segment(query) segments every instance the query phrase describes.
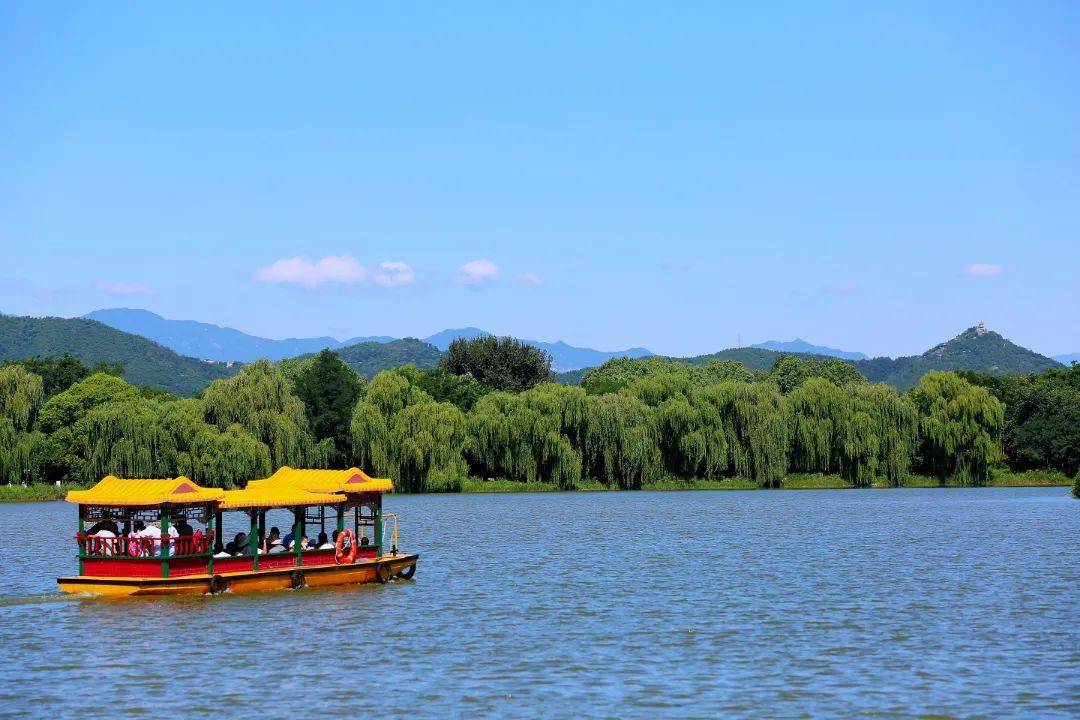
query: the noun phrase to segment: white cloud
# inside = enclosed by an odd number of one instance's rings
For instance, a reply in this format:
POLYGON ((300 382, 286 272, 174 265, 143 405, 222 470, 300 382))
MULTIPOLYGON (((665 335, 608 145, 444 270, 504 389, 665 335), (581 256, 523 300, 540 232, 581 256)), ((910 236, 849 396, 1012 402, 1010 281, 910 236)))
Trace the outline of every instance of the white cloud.
POLYGON ((457 269, 456 281, 477 289, 491 284, 497 280, 500 274, 498 266, 490 260, 484 259, 475 259, 464 264, 457 269))
POLYGON ((377 271, 372 274, 373 281, 384 287, 390 287, 410 284, 415 280, 415 274, 413 268, 406 263, 401 261, 383 261, 379 266, 382 271, 377 271))
POLYGON ((1004 268, 999 265, 983 263, 973 263, 964 268, 964 274, 971 277, 995 277, 1003 274, 1004 268))
POLYGON ((544 284, 544 279, 536 273, 529 271, 531 272, 525 272, 518 275, 518 280, 526 284, 536 286, 540 286, 544 284))
POLYGON ((154 293, 154 288, 148 284, 143 282, 135 282, 120 281, 103 283, 98 286, 99 290, 110 295, 149 295, 154 293))
POLYGON ((415 276, 413 269, 402 261, 384 261, 379 266, 380 270, 370 272, 348 253, 337 256, 328 256, 313 262, 302 256, 280 259, 270 265, 257 269, 255 279, 262 283, 295 285, 311 289, 324 285, 357 285, 372 282, 385 287, 399 286, 411 283, 415 276))

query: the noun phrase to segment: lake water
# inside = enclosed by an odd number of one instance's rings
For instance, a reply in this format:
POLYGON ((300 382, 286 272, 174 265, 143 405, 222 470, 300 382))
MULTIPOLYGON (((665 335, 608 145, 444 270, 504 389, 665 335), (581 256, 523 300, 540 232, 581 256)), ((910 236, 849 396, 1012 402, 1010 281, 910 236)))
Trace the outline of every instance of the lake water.
POLYGON ((387 508, 402 518, 402 547, 422 553, 416 577, 388 585, 185 599, 84 600, 57 594, 54 577, 74 573, 75 508, 62 503, 0 506, 0 643, 6 662, 0 677, 0 716, 141 718, 408 717, 912 717, 1080 717, 1080 505, 1064 488, 1024 489, 539 494, 523 495, 388 496, 387 508))

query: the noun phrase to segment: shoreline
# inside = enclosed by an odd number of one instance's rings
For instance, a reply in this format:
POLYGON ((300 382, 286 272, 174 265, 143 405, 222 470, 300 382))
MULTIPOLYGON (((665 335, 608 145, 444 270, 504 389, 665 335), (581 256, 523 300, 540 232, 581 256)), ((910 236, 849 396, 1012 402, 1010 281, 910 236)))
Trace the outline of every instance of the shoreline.
MULTIPOLYGON (((858 488, 852 486, 836 475, 808 475, 794 474, 787 477, 783 486, 778 488, 763 488, 744 478, 728 478, 721 480, 684 480, 671 478, 648 484, 637 490, 622 490, 591 482, 584 483, 572 489, 563 489, 554 484, 540 481, 528 482, 505 480, 482 480, 471 478, 463 480, 459 494, 503 494, 565 492, 642 492, 744 490, 778 491, 819 490, 864 490, 958 488, 1029 487, 1070 487, 1074 482, 1061 473, 1049 471, 1031 471, 1019 473, 1000 471, 995 473, 985 486, 968 486, 953 482, 940 483, 935 477, 913 476, 904 484, 898 487, 891 487, 882 482, 877 482, 868 487, 858 488)), ((61 502, 69 490, 84 489, 80 484, 66 483, 59 486, 38 484, 24 488, 20 486, 0 486, 0 503, 61 502)))
MULTIPOLYGON (((1030 471, 1022 473, 998 472, 984 485, 975 486, 949 481, 941 483, 935 478, 923 476, 912 476, 902 486, 892 487, 883 482, 876 482, 868 487, 854 487, 836 475, 789 475, 781 488, 764 488, 745 478, 729 478, 721 480, 683 480, 672 478, 644 485, 638 492, 745 490, 765 491, 840 490, 943 489, 1010 487, 1070 487, 1074 482, 1063 474, 1051 471, 1030 471)), ((587 483, 572 489, 564 490, 551 483, 537 481, 532 483, 504 480, 489 481, 470 479, 462 483, 461 494, 488 494, 566 492, 628 492, 596 483, 587 483)))

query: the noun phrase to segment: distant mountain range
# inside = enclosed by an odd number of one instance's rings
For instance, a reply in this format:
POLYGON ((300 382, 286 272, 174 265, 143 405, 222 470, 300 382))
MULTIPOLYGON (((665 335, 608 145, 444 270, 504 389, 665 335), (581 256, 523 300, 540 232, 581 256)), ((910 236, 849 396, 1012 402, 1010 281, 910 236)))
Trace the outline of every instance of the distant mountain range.
POLYGON ((1062 364, 1067 366, 1080 361, 1080 353, 1073 353, 1062 355, 1054 356, 1053 359, 1062 364))
POLYGON ((753 348, 771 350, 775 352, 819 355, 849 360, 866 360, 868 356, 860 352, 846 351, 812 344, 799 338, 789 341, 777 341, 773 340, 749 346, 753 348))
MULTIPOLYGON (((102 362, 123 364, 125 378, 134 384, 162 388, 183 396, 197 393, 215 379, 232 376, 240 366, 186 357, 155 341, 87 318, 32 318, 0 315, 0 361, 24 359, 34 355, 58 355, 69 352, 90 365, 102 362)), ((422 368, 434 367, 454 338, 487 335, 478 328, 449 329, 425 339, 354 338, 344 343, 328 338, 268 340, 212 325, 165 320, 144 311, 126 311, 134 314, 100 311, 94 315, 131 323, 140 320, 158 336, 203 347, 219 343, 219 358, 233 354, 221 340, 237 339, 240 347, 272 349, 279 360, 287 349, 307 349, 289 357, 303 357, 335 343, 334 349, 353 369, 369 378, 383 370, 410 363, 422 368)), ((872 382, 885 382, 904 390, 914 385, 929 370, 974 370, 992 374, 1029 374, 1063 366, 1059 362, 1012 343, 997 333, 972 327, 920 355, 896 358, 877 358, 849 361, 872 382)), ((652 353, 641 347, 610 353, 558 343, 533 343, 563 359, 556 367, 561 382, 578 383, 585 368, 598 365, 613 357, 646 357, 652 353)), ((706 355, 675 359, 699 365, 718 360, 734 360, 751 369, 769 370, 781 353, 765 348, 734 348, 706 355)), ((1077 355, 1060 356, 1061 361, 1080 360, 1077 355)))
POLYGON ((0 315, 0 360, 21 360, 33 356, 52 356, 70 353, 92 367, 99 362, 123 364, 123 378, 134 384, 165 389, 179 395, 191 395, 203 389, 213 380, 229 376, 238 371, 239 366, 230 367, 225 364, 206 363, 194 358, 181 356, 172 350, 148 339, 114 329, 96 321, 85 319, 13 317, 0 315))
POLYGON ((389 342, 395 338, 384 336, 357 337, 342 341, 329 336, 310 338, 269 339, 250 335, 235 329, 196 321, 167 319, 147 310, 123 308, 95 310, 84 317, 120 330, 148 338, 184 355, 219 362, 237 361, 248 362, 263 358, 274 361, 320 351, 325 348, 337 348, 368 342, 389 342))
MULTIPOLYGON (((275 340, 250 335, 234 329, 196 321, 167 319, 147 310, 123 308, 96 310, 84 316, 119 330, 148 338, 182 354, 208 360, 249 362, 261 358, 277 360, 313 353, 326 348, 337 349, 368 343, 388 343, 396 339, 388 336, 356 337, 341 341, 329 336, 275 340)), ((548 351, 553 360, 553 367, 557 372, 574 370, 598 365, 614 357, 645 357, 653 354, 645 348, 631 348, 621 351, 608 352, 572 346, 560 341, 552 343, 530 340, 522 341, 548 351)), ((479 337, 492 334, 478 328, 467 327, 443 330, 422 340, 444 352, 454 339, 479 337)))

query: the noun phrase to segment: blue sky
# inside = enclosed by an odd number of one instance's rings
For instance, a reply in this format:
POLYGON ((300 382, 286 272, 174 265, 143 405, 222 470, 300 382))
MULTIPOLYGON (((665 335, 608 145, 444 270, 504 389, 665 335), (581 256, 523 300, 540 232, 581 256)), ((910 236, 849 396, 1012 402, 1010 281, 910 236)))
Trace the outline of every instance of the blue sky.
POLYGON ((265 336, 425 335, 447 327, 474 325, 500 333, 613 349, 637 344, 668 354, 690 354, 798 335, 816 342, 880 355, 917 353, 977 322, 1048 355, 1080 349, 1080 3, 743 3, 564 3, 416 4, 70 3, 4 3, 0 12, 0 312, 73 316, 101 307, 145 307, 169 317, 216 322, 265 336))

